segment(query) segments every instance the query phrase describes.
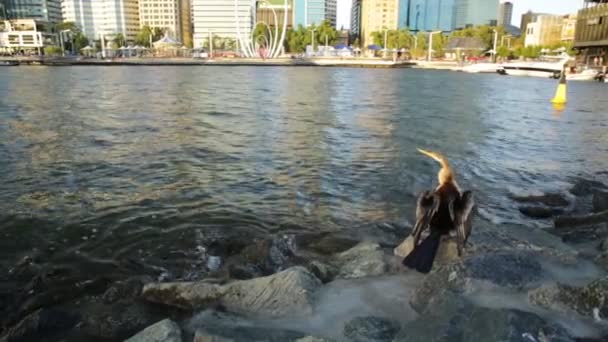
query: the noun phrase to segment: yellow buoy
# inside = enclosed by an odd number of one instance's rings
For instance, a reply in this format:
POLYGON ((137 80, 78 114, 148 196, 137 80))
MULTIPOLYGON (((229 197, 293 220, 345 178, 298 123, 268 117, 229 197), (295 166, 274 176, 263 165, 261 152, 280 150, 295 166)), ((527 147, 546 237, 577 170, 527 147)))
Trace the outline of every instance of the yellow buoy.
POLYGON ((552 103, 557 104, 563 104, 567 103, 567 93, 566 74, 565 69, 562 71, 558 86, 556 92, 555 96, 551 101, 552 103))

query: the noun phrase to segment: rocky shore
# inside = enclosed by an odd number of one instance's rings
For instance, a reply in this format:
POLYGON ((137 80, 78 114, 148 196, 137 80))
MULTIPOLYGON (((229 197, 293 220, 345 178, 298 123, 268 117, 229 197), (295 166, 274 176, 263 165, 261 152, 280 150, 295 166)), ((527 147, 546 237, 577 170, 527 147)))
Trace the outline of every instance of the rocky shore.
POLYGON ((554 227, 524 235, 521 227, 487 227, 476 224, 464 258, 458 258, 453 238, 442 239, 441 251, 432 272, 426 276, 404 269, 400 262, 412 244, 400 243, 409 233, 409 227, 394 228, 395 243, 356 240, 335 234, 309 233, 298 235, 279 235, 257 240, 229 236, 200 250, 200 276, 185 279, 172 276, 165 270, 147 268, 134 262, 127 264, 95 264, 88 275, 76 276, 61 268, 42 269, 35 255, 26 257, 8 276, 16 285, 20 280, 31 279, 17 294, 0 288, 0 301, 3 319, 0 341, 194 341, 199 342, 260 341, 605 341, 608 337, 608 278, 606 274, 608 255, 608 196, 604 184, 581 179, 568 194, 547 194, 513 198, 522 207, 521 213, 537 220, 553 220, 554 227), (104 277, 104 266, 109 271, 124 270, 124 276, 104 277))

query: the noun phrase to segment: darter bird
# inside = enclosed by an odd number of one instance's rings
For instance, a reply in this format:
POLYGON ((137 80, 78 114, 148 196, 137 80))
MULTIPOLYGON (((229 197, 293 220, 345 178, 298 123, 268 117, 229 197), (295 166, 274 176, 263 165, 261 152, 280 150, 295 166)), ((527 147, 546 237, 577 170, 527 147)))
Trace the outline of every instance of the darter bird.
POLYGON ((472 212, 475 205, 472 192, 468 191, 462 192, 455 179, 455 175, 446 158, 439 153, 418 149, 422 153, 438 162, 441 166, 438 176, 438 186, 432 191, 426 191, 420 194, 417 201, 416 222, 412 232, 414 244, 414 249, 403 259, 403 264, 422 273, 430 273, 442 236, 456 230, 458 255, 462 256, 463 250, 471 231, 471 224, 472 212), (418 245, 422 233, 428 229, 430 234, 418 245))

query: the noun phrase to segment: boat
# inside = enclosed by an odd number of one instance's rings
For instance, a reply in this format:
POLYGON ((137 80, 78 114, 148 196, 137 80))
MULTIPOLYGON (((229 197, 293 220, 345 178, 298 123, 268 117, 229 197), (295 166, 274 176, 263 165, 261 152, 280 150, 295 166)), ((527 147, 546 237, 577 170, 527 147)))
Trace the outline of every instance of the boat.
POLYGON ((596 70, 592 69, 586 69, 579 73, 570 73, 566 75, 566 79, 569 81, 593 81, 598 79, 598 74, 601 73, 596 70))
POLYGON ((0 66, 17 66, 21 64, 17 61, 0 61, 0 66))
POLYGON ((544 56, 539 61, 523 62, 506 63, 497 69, 498 73, 503 75, 522 76, 544 77, 555 78, 559 78, 566 63, 570 61, 571 58, 567 55, 563 55, 559 56, 544 56))
POLYGON ((496 73, 498 68, 501 66, 493 63, 476 63, 474 64, 468 65, 462 68, 463 73, 464 72, 471 73, 496 73))

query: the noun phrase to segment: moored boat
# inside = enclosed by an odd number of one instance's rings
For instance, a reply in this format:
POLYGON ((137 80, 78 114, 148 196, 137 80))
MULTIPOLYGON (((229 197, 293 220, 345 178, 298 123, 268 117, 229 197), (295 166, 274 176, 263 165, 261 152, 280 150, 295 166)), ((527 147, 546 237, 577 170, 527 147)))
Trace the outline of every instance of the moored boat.
POLYGON ((17 61, 0 61, 0 66, 18 66, 20 63, 17 61))

